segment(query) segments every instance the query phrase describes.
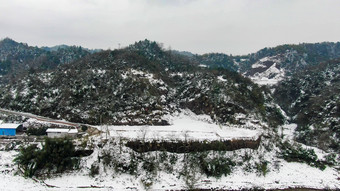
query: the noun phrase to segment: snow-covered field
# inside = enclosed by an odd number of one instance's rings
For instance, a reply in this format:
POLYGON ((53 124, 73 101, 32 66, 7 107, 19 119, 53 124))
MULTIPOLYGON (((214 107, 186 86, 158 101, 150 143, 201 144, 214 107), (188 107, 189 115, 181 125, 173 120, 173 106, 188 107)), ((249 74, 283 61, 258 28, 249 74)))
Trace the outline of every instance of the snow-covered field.
MULTIPOLYGON (((100 130, 106 132, 108 131, 111 137, 117 137, 129 139, 142 139, 147 141, 158 140, 165 140, 169 141, 184 140, 208 141, 219 140, 227 140, 238 139, 255 140, 261 135, 261 131, 235 127, 218 125, 212 122, 209 116, 203 115, 198 116, 188 111, 186 111, 181 113, 174 117, 169 117, 168 121, 172 121, 170 126, 108 126, 96 127, 100 130)), ((253 128, 256 128, 255 124, 253 128)))
MULTIPOLYGON (((253 157, 251 162, 257 162, 261 157, 267 161, 271 161, 268 166, 269 172, 265 175, 260 175, 254 171, 245 171, 243 166, 235 166, 230 175, 219 178, 208 177, 202 174, 196 174, 195 187, 205 189, 232 189, 236 190, 241 189, 259 188, 266 189, 280 189, 292 187, 319 188, 340 189, 339 173, 335 168, 328 167, 323 171, 319 169, 303 163, 298 163, 294 162, 290 163, 276 157, 274 148, 268 153, 262 146, 258 150, 246 149, 242 149, 235 151, 226 151, 226 155, 232 157, 236 160, 240 160, 245 153, 250 153, 253 157)), ((125 154, 119 155, 118 147, 115 143, 111 145, 106 144, 104 148, 94 147, 94 153, 87 157, 83 157, 81 170, 70 172, 41 181, 37 181, 17 175, 17 168, 13 161, 18 151, 0 151, 0 191, 5 190, 15 191, 20 190, 36 191, 45 190, 68 190, 72 191, 85 190, 145 190, 142 181, 145 175, 142 171, 139 175, 130 175, 126 173, 117 173, 111 168, 102 169, 100 174, 93 177, 89 176, 89 172, 92 164, 96 162, 103 149, 113 149, 112 151, 119 158, 125 158, 132 149, 124 147, 125 154), (51 185, 55 187, 46 186, 51 185)), ((95 135, 92 137, 95 142, 105 138, 108 130, 108 138, 113 141, 117 141, 117 137, 129 139, 139 139, 144 138, 148 140, 160 139, 167 140, 181 140, 185 139, 200 140, 252 139, 255 139, 263 133, 255 126, 251 129, 246 129, 222 126, 212 123, 210 119, 206 116, 198 116, 191 113, 185 112, 169 118, 171 126, 107 126, 97 127, 104 132, 100 135, 95 135)), ((184 154, 178 154, 178 161, 174 167, 174 172, 170 173, 160 170, 153 177, 153 183, 150 190, 176 190, 188 188, 184 178, 179 178, 178 171, 183 168, 184 154)), ((297 125, 291 124, 283 127, 284 140, 292 140, 294 130, 297 125)), ((322 151, 315 149, 318 156, 323 155, 322 151)), ((156 155, 158 152, 150 152, 149 155, 156 155)))

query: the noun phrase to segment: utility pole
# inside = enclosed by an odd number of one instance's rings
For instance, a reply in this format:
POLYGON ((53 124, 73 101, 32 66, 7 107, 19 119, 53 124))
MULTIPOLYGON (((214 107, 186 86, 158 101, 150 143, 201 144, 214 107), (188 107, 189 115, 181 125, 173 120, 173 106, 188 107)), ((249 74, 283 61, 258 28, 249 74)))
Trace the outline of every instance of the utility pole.
POLYGON ((108 138, 107 139, 108 136, 108 132, 109 134, 108 127, 108 126, 109 125, 105 124, 106 130, 106 141, 108 138))
POLYGON ((102 139, 102 124, 103 126, 102 121, 102 114, 100 114, 100 132, 101 130, 100 135, 102 139))

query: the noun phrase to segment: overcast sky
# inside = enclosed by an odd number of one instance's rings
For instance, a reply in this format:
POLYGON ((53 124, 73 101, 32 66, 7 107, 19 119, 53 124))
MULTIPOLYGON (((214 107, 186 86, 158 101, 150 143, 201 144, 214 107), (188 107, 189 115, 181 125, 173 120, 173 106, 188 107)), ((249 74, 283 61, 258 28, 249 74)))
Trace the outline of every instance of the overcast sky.
POLYGON ((116 49, 119 45, 126 46, 140 40, 147 39, 163 43, 165 48, 171 47, 173 49, 190 51, 194 53, 200 53, 220 52, 230 54, 246 54, 254 52, 265 47, 271 47, 282 44, 330 41, 335 42, 340 41, 340 0, 0 0, 0 38, 10 37, 14 40, 27 43, 33 46, 52 46, 60 44, 79 45, 90 48, 116 49))

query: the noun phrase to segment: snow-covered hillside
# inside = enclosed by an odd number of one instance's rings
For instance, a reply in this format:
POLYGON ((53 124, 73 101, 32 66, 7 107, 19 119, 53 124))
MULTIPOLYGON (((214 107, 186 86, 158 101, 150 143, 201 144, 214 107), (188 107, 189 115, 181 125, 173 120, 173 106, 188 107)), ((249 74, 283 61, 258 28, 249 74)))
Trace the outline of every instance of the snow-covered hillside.
POLYGON ((271 48, 265 48, 255 53, 251 54, 246 57, 244 56, 240 58, 236 57, 238 61, 240 67, 240 71, 243 75, 247 76, 260 85, 266 85, 271 86, 276 85, 285 78, 302 71, 309 66, 315 66, 323 62, 326 62, 330 60, 340 58, 340 43, 331 43, 326 42, 322 43, 309 44, 305 43, 297 45, 283 45, 271 48))
MULTIPOLYGON (((46 178, 31 179, 22 177, 13 161, 19 151, 0 151, 0 190, 67 190, 75 191, 87 189, 104 190, 175 190, 196 188, 203 189, 223 189, 227 190, 258 189, 306 188, 323 189, 340 189, 340 184, 338 180, 339 172, 333 167, 328 166, 324 170, 302 163, 286 161, 279 156, 280 150, 267 136, 272 134, 272 132, 259 131, 257 122, 249 129, 239 129, 235 127, 224 127, 213 123, 209 117, 202 115, 196 115, 189 111, 183 111, 177 115, 167 116, 172 125, 163 127, 145 126, 140 127, 118 126, 97 126, 103 133, 81 137, 77 142, 87 141, 87 148, 95 151, 90 155, 81 159, 79 170, 71 171, 46 178), (218 140, 220 135, 222 139, 244 139, 253 138, 263 133, 265 137, 258 149, 241 149, 233 151, 209 151, 197 153, 173 153, 162 151, 139 153, 134 151, 125 145, 126 141, 138 139, 166 141, 178 135, 179 140, 184 132, 188 133, 188 141, 197 140, 218 140), (224 168, 229 167, 219 174, 211 168, 224 168), (212 166, 207 168, 202 166, 205 162, 212 166), (224 160, 228 163, 219 163, 224 160), (213 174, 204 174, 205 171, 213 174), (105 130, 109 130, 109 136, 105 130), (97 169, 97 172, 92 169, 97 169)), ((282 126, 284 140, 296 144, 292 141, 295 124, 282 126)), ((302 146, 314 150, 320 159, 324 158, 328 153, 315 148, 302 146)))
POLYGON ((136 43, 124 49, 95 53, 69 64, 64 64, 51 71, 37 70, 33 71, 29 74, 20 76, 11 83, 0 84, 0 107, 19 111, 28 112, 47 117, 58 119, 63 119, 74 122, 96 125, 103 123, 117 125, 165 125, 169 123, 161 117, 165 115, 174 113, 177 109, 191 109, 194 113, 210 115, 214 121, 222 124, 231 123, 239 123, 239 120, 234 117, 241 112, 243 115, 257 117, 259 121, 265 114, 260 112, 266 106, 264 96, 259 87, 247 78, 243 77, 235 72, 201 67, 197 61, 181 55, 174 54, 159 47, 157 43, 146 40, 136 43))
POLYGON ((292 120, 293 121, 298 124, 297 132, 298 136, 297 137, 300 142, 318 147, 324 150, 333 150, 339 153, 340 149, 339 143, 340 137, 340 114, 339 106, 340 100, 339 94, 340 90, 340 60, 334 60, 328 62, 322 63, 317 66, 309 67, 304 71, 291 76, 291 78, 282 81, 276 89, 273 96, 275 97, 276 101, 287 113, 292 120))
POLYGON ((327 60, 340 57, 340 43, 325 43, 286 45, 263 49, 253 54, 238 56, 220 54, 188 55, 165 49, 156 42, 146 40, 137 42, 125 48, 91 53, 79 47, 69 47, 64 50, 47 50, 6 39, 0 42, 0 108, 0 121, 24 124, 28 129, 27 134, 12 138, 0 136, 0 190, 82 190, 86 188, 100 190, 131 190, 230 189, 234 190, 299 188, 340 189, 339 176, 339 102, 339 62, 327 60), (66 126, 78 127, 81 133, 73 142, 61 139, 58 152, 52 149, 46 151, 44 145, 57 144, 39 137, 32 136, 28 131, 38 129, 45 135, 46 128, 66 126), (29 160, 21 159, 20 168, 12 161, 19 153, 20 145, 28 149, 29 160), (68 155, 56 154, 67 150, 68 155), (65 157, 70 161, 59 164, 65 157), (54 164, 53 159, 63 156, 54 164), (65 147, 61 147, 62 143, 70 143, 65 147), (26 176, 35 178, 23 178, 23 170, 26 176), (23 70, 15 70, 20 66, 23 70))
POLYGON ((280 63, 281 61, 276 57, 264 57, 257 62, 250 67, 252 67, 251 71, 250 71, 244 75, 248 75, 252 81, 260 85, 268 85, 270 86, 275 85, 282 80, 285 76, 285 69, 280 67, 280 63))
MULTIPOLYGON (((254 188, 265 189, 280 189, 291 187, 298 187, 326 189, 340 189, 339 181, 337 180, 338 174, 334 169, 328 168, 323 171, 309 166, 305 164, 297 163, 290 163, 283 161, 278 161, 280 169, 269 172, 264 176, 260 176, 253 172, 244 172, 241 168, 235 169, 233 173, 225 177, 225 176, 218 179, 205 177, 197 175, 199 179, 196 181, 195 186, 204 189, 230 189, 237 190, 254 188)), ((111 190, 146 190, 141 182, 142 177, 135 177, 134 175, 122 174, 117 174, 108 168, 106 173, 94 178, 88 175, 86 170, 82 171, 64 174, 60 176, 53 177, 44 181, 36 181, 31 179, 27 179, 19 175, 16 175, 16 169, 12 161, 17 152, 13 151, 0 151, 0 180, 0 190, 13 191, 39 191, 52 190, 59 191, 63 190, 74 191, 78 191, 91 188, 98 191, 111 190)), ((154 184, 150 190, 186 189, 187 186, 184 180, 179 179, 175 175, 163 172, 159 172, 155 178, 154 184)), ((88 160, 94 160, 89 158, 88 160)), ((176 168, 182 168, 179 166, 176 168)), ((238 154, 239 152, 234 153, 238 154)))

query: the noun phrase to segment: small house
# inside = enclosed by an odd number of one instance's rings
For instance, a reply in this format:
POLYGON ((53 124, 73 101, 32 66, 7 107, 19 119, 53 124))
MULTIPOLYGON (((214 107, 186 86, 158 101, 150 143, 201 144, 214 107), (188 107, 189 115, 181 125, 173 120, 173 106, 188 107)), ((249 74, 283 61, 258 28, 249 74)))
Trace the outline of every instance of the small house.
POLYGON ((0 124, 0 136, 15 136, 16 134, 17 129, 20 125, 20 124, 4 123, 2 124, 0 124))
POLYGON ((53 138, 60 138, 68 136, 71 137, 76 137, 78 133, 78 130, 76 129, 68 129, 54 128, 50 128, 46 130, 46 132, 48 136, 48 137, 53 138))

